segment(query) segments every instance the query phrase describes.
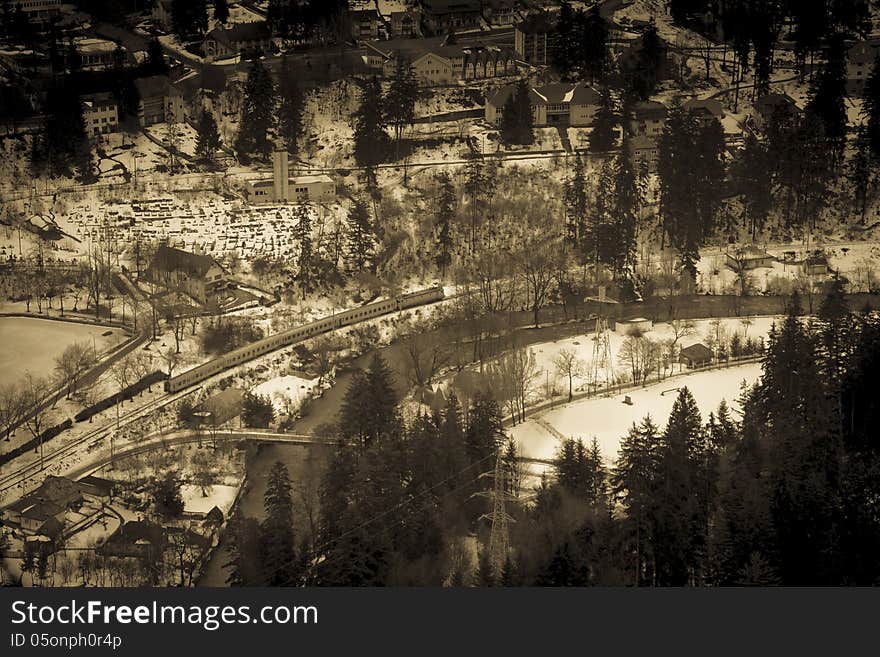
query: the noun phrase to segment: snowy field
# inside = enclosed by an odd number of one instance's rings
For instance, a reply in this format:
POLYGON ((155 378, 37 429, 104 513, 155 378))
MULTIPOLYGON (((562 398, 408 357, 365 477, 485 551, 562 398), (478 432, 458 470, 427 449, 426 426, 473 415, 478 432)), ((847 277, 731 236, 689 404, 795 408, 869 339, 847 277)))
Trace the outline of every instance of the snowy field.
POLYGON ((587 443, 595 437, 605 458, 610 462, 616 458, 621 440, 633 423, 638 423, 648 414, 662 430, 665 425, 677 394, 677 388, 687 386, 695 398, 705 421, 709 413, 715 410, 723 399, 732 410, 734 418, 738 418, 740 409, 738 402, 743 383, 751 386, 761 377, 761 363, 752 363, 725 369, 690 373, 670 378, 654 385, 627 391, 619 395, 581 400, 539 413, 507 431, 517 443, 520 451, 526 457, 541 459, 553 459, 559 446, 559 439, 554 431, 566 437, 583 438, 587 443), (627 395, 633 401, 632 406, 623 402, 627 395))
POLYGON ((304 400, 317 385, 317 379, 307 379, 292 375, 285 375, 268 380, 253 388, 252 393, 268 397, 272 400, 276 414, 290 414, 296 411, 304 400))
MULTIPOLYGON (((574 393, 586 390, 594 363, 595 342, 593 332, 551 342, 533 345, 537 368, 540 372, 538 380, 555 379, 555 387, 558 394, 567 393, 568 382, 562 380, 553 362, 562 350, 574 351, 583 365, 573 379, 574 393)), ((772 325, 781 321, 781 317, 774 316, 727 318, 721 319, 717 329, 712 320, 694 320, 691 334, 679 338, 675 351, 699 343, 710 345, 719 337, 725 343, 735 334, 739 335, 743 343, 747 337, 755 341, 766 338, 772 325)), ((631 377, 628 365, 620 361, 620 355, 626 336, 615 331, 612 324, 608 335, 614 376, 616 381, 625 381, 631 377)), ((673 327, 667 323, 658 323, 645 333, 645 337, 661 344, 670 342, 673 338, 673 327)), ((675 364, 666 373, 678 372, 681 365, 675 364)), ((603 377, 600 370, 599 380, 603 381, 608 377, 603 377)), ((657 374, 652 372, 651 379, 657 374)))
POLYGON ((30 372, 36 376, 52 376, 55 358, 61 354, 68 345, 85 341, 94 345, 98 354, 124 339, 122 330, 70 322, 44 320, 36 318, 0 317, 0 383, 8 383, 22 380, 26 372, 30 372), (108 331, 112 333, 108 336, 101 335, 108 331))

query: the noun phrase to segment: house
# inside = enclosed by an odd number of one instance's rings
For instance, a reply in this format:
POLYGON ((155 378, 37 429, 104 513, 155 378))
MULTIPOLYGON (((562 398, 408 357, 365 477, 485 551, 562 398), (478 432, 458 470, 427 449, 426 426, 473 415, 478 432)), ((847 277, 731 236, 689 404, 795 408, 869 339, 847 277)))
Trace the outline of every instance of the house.
POLYGON ((19 525, 24 533, 37 533, 42 526, 50 519, 54 519, 60 522, 62 521, 68 509, 51 501, 34 500, 30 495, 27 499, 31 503, 21 510, 19 517, 19 525))
POLYGON ((663 130, 668 111, 665 105, 656 101, 644 101, 635 104, 632 109, 630 118, 628 123, 629 135, 634 136, 647 137, 655 140, 659 140, 663 130))
POLYGON ((808 275, 826 275, 829 271, 829 265, 827 257, 823 252, 818 251, 809 255, 802 263, 802 270, 808 275))
POLYGON ((227 272, 210 256, 192 253, 161 244, 144 274, 145 280, 162 287, 184 293, 203 304, 207 303, 208 299, 216 290, 225 286, 227 279, 227 272))
POLYGON ((118 127, 118 113, 116 99, 111 93, 103 92, 80 97, 83 111, 83 117, 87 135, 94 136, 116 132, 118 127))
POLYGON ((659 159, 659 143, 657 139, 645 136, 636 136, 625 139, 625 146, 633 168, 640 172, 650 174, 656 173, 658 169, 659 159))
POLYGON ((394 11, 390 13, 390 36, 393 38, 407 38, 419 35, 418 24, 418 20, 411 11, 405 11, 394 11))
POLYGON ((180 122, 185 119, 184 99, 179 89, 173 84, 167 75, 155 75, 135 80, 135 86, 139 94, 138 117, 140 125, 144 127, 169 121, 180 122))
POLYGON ((470 46, 449 45, 433 49, 423 54, 412 62, 413 73, 420 83, 429 86, 452 84, 459 80, 482 79, 515 74, 517 69, 513 53, 508 50, 493 46, 486 47, 477 45, 470 46))
POLYGON ((262 52, 270 50, 272 43, 272 35, 267 22, 263 20, 236 24, 228 28, 216 27, 205 36, 202 46, 208 60, 238 55, 246 51, 253 51, 262 52))
POLYGON ((480 0, 419 0, 422 26, 426 34, 442 34, 452 31, 460 31, 480 28, 482 15, 480 0))
POLYGON ((516 21, 519 9, 521 4, 519 0, 485 0, 484 5, 485 17, 490 24, 494 26, 506 26, 513 25, 516 21))
POLYGON ((221 527, 225 519, 222 511, 217 506, 213 506, 208 512, 202 522, 202 526, 207 527, 221 527))
POLYGON ((172 10, 173 0, 156 0, 151 13, 151 19, 163 30, 167 32, 171 30, 172 26, 172 10))
POLYGON ((726 262, 728 267, 735 271, 746 270, 751 270, 764 267, 772 267, 775 258, 765 251, 753 245, 750 245, 736 250, 733 254, 729 253, 726 254, 726 262))
POLYGON ((848 51, 846 72, 847 82, 847 93, 851 96, 862 96, 864 92, 865 81, 869 76, 880 50, 880 38, 875 38, 864 41, 860 41, 851 46, 848 51))
POLYGON ((684 103, 683 109, 693 114, 703 123, 715 120, 720 121, 724 116, 724 109, 722 104, 716 99, 699 99, 693 98, 684 103))
POLYGON ((686 347, 682 348, 680 352, 679 361, 691 369, 702 367, 712 363, 713 355, 712 351, 705 345, 701 343, 697 343, 686 347))
POLYGON ((516 24, 514 32, 514 49, 520 59, 530 64, 537 66, 547 65, 550 60, 550 54, 554 44, 556 33, 556 20, 547 12, 532 13, 523 21, 516 24))
POLYGON ((112 481, 92 475, 88 475, 75 481, 82 493, 100 500, 111 500, 116 487, 116 483, 112 481))
POLYGON ((652 330, 653 326, 653 321, 649 319, 640 317, 629 319, 615 321, 615 333, 626 336, 638 334, 643 334, 652 330))
POLYGON ((242 412, 245 392, 239 389, 230 387, 205 400, 196 407, 195 412, 203 415, 205 425, 212 427, 219 427, 240 416, 242 412))
POLYGON ((752 119, 758 129, 764 129, 774 117, 786 114, 794 116, 801 111, 792 97, 784 93, 771 93, 763 95, 756 100, 754 104, 754 112, 752 119))
POLYGON ((351 34, 354 39, 358 41, 367 40, 374 40, 379 38, 379 33, 382 22, 381 18, 378 12, 374 7, 369 9, 349 10, 348 14, 351 25, 351 34))
POLYGON ((91 37, 80 37, 73 40, 74 48, 79 61, 79 66, 82 70, 91 71, 108 70, 114 66, 118 45, 113 41, 106 39, 91 37))
POLYGON ((136 558, 152 562, 160 560, 167 547, 167 535, 165 529, 159 525, 146 521, 128 521, 114 532, 107 541, 95 550, 98 555, 107 557, 136 558))
POLYGON ((30 22, 35 22, 43 21, 59 14, 64 0, 17 0, 14 2, 10 2, 10 8, 20 9, 30 22))
MULTIPOLYGON (((600 100, 599 94, 589 86, 579 83, 554 83, 538 87, 530 87, 530 102, 535 126, 563 126, 582 127, 592 125, 600 100)), ((516 85, 511 84, 501 88, 488 96, 486 101, 485 114, 486 121, 499 126, 503 115, 504 105, 514 92, 516 85)))

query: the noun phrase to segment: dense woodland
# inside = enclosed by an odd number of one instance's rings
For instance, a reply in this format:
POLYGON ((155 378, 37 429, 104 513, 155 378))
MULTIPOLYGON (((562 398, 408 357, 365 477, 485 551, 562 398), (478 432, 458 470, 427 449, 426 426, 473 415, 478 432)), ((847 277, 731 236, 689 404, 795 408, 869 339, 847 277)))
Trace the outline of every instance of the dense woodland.
POLYGON ((317 531, 295 535, 289 481, 280 464, 273 473, 266 499, 267 518, 261 527, 247 518, 236 518, 229 578, 233 584, 402 585, 630 585, 634 586, 801 585, 870 585, 880 583, 880 524, 875 503, 880 491, 880 446, 874 429, 879 408, 870 386, 880 359, 880 315, 849 312, 840 285, 834 285, 814 318, 803 317, 799 298, 791 298, 788 315, 770 334, 761 382, 741 393, 741 417, 724 404, 704 419, 686 387, 681 389, 669 418, 646 418, 623 437, 618 455, 602 455, 594 444, 575 438, 561 444, 552 473, 533 491, 521 490, 522 472, 505 437, 497 404, 489 395, 477 394, 465 405, 452 396, 443 412, 404 424, 398 411, 388 369, 379 358, 352 382, 336 425, 324 429, 340 441, 320 489, 317 531), (479 475, 493 470, 498 449, 504 454, 505 481, 512 498, 506 509, 518 522, 510 524, 510 557, 501 572, 494 572, 486 556, 488 500, 478 494, 492 486, 491 479, 479 475))

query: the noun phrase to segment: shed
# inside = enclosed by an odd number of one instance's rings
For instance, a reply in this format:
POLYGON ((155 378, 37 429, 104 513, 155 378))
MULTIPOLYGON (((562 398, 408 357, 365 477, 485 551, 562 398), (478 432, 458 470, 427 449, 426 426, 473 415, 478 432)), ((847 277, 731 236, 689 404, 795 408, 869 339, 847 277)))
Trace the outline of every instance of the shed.
POLYGON ((702 367, 712 362, 713 354, 711 350, 705 345, 701 343, 697 343, 686 347, 682 348, 680 354, 680 362, 692 369, 702 367))

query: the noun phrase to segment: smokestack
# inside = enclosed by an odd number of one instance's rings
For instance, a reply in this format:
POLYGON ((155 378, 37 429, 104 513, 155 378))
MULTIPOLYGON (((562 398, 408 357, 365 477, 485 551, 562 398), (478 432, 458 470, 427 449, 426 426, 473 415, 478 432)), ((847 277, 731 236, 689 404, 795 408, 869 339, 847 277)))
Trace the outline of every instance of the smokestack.
POLYGON ((273 152, 273 192, 275 201, 285 201, 289 200, 289 177, 288 154, 286 150, 282 149, 278 149, 273 152))

